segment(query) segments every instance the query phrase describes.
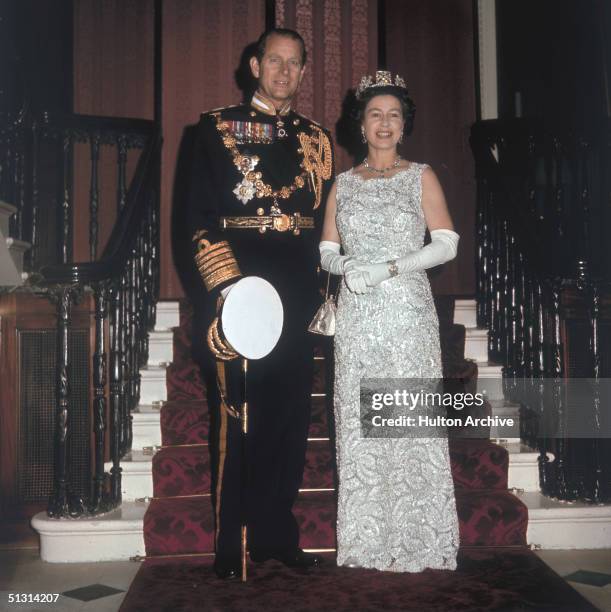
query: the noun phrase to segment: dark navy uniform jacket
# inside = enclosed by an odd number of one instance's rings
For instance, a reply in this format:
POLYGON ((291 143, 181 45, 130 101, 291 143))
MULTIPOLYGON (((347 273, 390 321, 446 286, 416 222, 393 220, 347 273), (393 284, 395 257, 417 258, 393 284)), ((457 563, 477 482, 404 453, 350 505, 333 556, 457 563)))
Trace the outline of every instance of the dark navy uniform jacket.
MULTIPOLYGON (((280 117, 287 136, 282 138, 278 136, 277 117, 266 114, 249 105, 238 105, 203 114, 200 119, 195 145, 188 206, 188 228, 190 236, 195 236, 199 230, 207 230, 206 239, 213 243, 224 240, 228 242, 233 252, 242 276, 256 275, 267 279, 280 294, 288 321, 307 326, 320 302, 317 291, 318 244, 322 227, 324 205, 332 182, 332 176, 323 180, 318 206, 309 173, 304 179, 303 187, 295 189, 288 198, 277 200, 283 214, 299 213, 304 217, 315 217, 315 229, 303 229, 298 236, 290 232, 267 231, 261 234, 257 229, 220 229, 219 224, 221 217, 257 216, 257 209, 263 209, 264 215, 269 215, 273 199, 269 197, 253 197, 246 202, 241 201, 233 190, 245 179, 234 163, 232 152, 223 142, 223 135, 218 128, 218 122, 223 121, 238 131, 236 146, 240 154, 260 158, 254 170, 261 173, 263 182, 275 190, 294 185, 296 177, 304 173, 303 160, 298 134, 316 135, 320 130, 330 142, 329 134, 312 121, 292 111, 280 117), (255 142, 271 136, 271 143, 255 142)), ((230 276, 214 288, 219 290, 238 279, 230 276)), ((194 256, 197 249, 197 239, 193 242, 194 256)))

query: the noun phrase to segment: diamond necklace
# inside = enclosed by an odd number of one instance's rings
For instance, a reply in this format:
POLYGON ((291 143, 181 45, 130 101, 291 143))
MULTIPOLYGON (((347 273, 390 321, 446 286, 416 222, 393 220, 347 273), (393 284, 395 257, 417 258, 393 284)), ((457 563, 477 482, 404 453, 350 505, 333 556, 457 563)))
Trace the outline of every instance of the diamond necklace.
POLYGON ((380 169, 370 166, 368 162, 368 158, 365 158, 363 162, 364 167, 371 171, 382 175, 386 172, 398 167, 402 158, 399 154, 392 165, 388 167, 380 169))

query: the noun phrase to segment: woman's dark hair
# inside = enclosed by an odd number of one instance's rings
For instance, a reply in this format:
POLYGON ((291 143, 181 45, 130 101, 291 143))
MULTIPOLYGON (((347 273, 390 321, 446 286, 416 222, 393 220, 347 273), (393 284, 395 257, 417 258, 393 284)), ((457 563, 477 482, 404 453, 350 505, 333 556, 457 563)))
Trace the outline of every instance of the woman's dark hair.
POLYGON ((392 85, 385 86, 371 87, 364 91, 356 102, 355 110, 353 118, 360 125, 364 117, 365 110, 369 102, 375 97, 381 95, 391 95, 395 97, 399 100, 405 125, 403 133, 407 136, 412 132, 416 107, 412 99, 410 98, 406 89, 392 85))
POLYGON ((294 30, 285 28, 273 28, 268 30, 267 30, 261 35, 256 44, 257 48, 256 55, 258 62, 261 62, 265 53, 267 40, 270 36, 275 35, 291 38, 299 43, 301 47, 301 63, 303 67, 306 64, 307 54, 304 40, 299 33, 294 30))

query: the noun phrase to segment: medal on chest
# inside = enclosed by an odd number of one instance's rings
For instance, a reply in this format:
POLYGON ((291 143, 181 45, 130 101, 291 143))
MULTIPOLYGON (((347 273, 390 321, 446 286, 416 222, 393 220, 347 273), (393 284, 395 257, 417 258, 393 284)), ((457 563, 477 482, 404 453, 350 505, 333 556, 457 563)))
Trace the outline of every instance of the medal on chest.
MULTIPOLYGON (((299 131, 298 136, 300 146, 297 150, 297 156, 301 157, 300 166, 302 170, 294 179, 292 183, 275 190, 265 180, 262 172, 256 169, 260 161, 260 156, 240 153, 237 145, 242 142, 231 129, 237 122, 225 121, 218 112, 215 116, 216 125, 225 147, 232 156, 233 162, 243 178, 235 187, 233 191, 237 199, 245 205, 254 198, 271 198, 270 215, 281 215, 280 200, 288 199, 293 193, 304 187, 308 178, 315 197, 314 210, 320 206, 323 180, 331 179, 332 163, 331 145, 328 138, 322 130, 313 124, 310 128, 311 134, 299 131)), ((277 137, 287 138, 284 121, 278 116, 277 129, 277 137)))

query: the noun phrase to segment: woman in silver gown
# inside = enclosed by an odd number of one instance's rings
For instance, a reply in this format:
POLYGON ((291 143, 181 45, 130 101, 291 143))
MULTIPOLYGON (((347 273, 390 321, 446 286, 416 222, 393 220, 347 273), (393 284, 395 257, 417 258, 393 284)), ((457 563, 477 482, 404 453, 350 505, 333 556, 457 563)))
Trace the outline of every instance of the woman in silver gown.
POLYGON ((335 341, 335 374, 334 403, 339 484, 337 523, 337 564, 399 572, 418 572, 426 568, 455 569, 458 544, 458 525, 447 438, 362 438, 360 415, 360 382, 362 378, 442 378, 437 314, 425 270, 455 257, 458 237, 454 231, 441 186, 429 166, 404 160, 397 154, 397 144, 410 132, 415 110, 400 76, 393 81, 390 73, 378 71, 375 78, 365 77, 356 91, 359 104, 358 120, 369 151, 363 163, 339 175, 328 199, 320 251, 323 269, 344 276, 338 300, 335 341), (431 232, 431 242, 423 247, 426 227, 431 232))

